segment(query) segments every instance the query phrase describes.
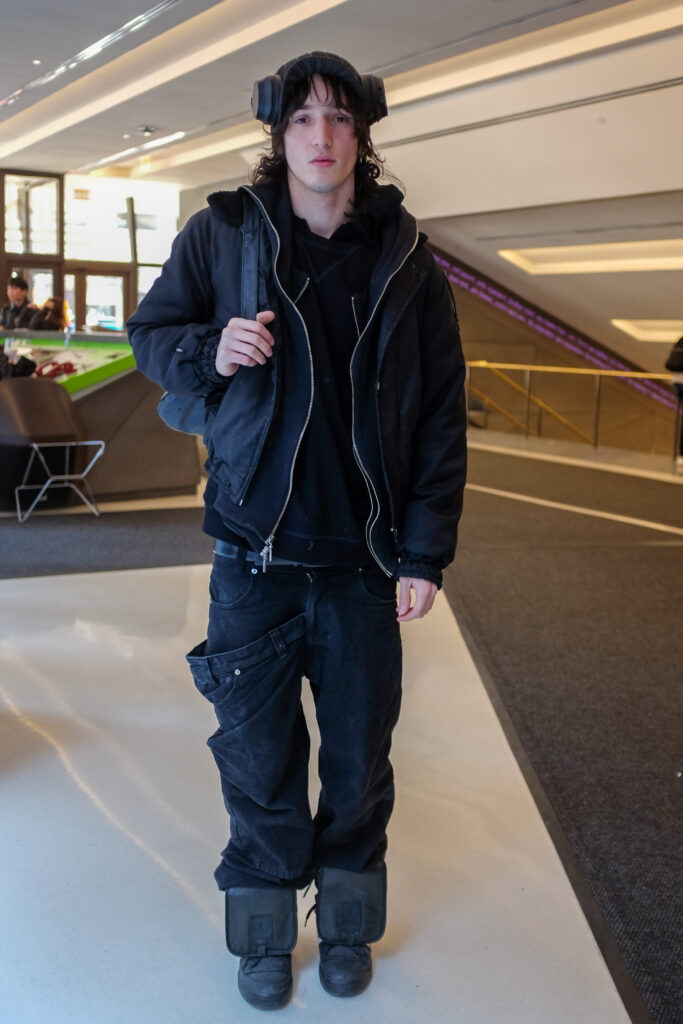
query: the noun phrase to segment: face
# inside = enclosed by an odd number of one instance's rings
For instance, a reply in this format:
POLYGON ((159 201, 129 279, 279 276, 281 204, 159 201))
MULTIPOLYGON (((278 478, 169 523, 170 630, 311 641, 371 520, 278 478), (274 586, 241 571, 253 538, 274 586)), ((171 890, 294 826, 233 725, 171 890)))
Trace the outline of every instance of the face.
POLYGON ((302 198, 308 193, 326 194, 340 192, 353 199, 354 187, 354 171, 358 153, 358 145, 352 116, 346 110, 337 108, 333 95, 321 77, 316 75, 313 79, 310 92, 302 107, 292 113, 284 135, 284 147, 290 187, 302 198))
POLYGON ((22 305, 27 293, 24 289, 10 283, 7 288, 7 294, 9 301, 12 305, 22 305))

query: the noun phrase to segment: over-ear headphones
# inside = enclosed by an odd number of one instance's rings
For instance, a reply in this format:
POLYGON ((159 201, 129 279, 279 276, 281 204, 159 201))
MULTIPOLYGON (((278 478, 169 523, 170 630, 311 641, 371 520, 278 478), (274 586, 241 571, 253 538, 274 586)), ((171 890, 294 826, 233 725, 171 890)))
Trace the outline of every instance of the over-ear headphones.
POLYGON ((335 54, 315 51, 286 62, 275 74, 254 83, 251 106, 254 117, 267 125, 275 125, 281 121, 286 103, 287 94, 296 83, 317 74, 336 77, 361 100, 365 108, 369 125, 377 122, 388 114, 383 79, 374 75, 360 75, 350 63, 335 54))

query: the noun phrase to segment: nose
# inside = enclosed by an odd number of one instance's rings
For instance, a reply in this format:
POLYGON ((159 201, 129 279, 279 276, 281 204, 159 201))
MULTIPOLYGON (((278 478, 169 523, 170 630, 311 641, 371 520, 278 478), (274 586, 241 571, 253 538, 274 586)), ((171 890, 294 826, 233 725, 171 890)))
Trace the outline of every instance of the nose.
POLYGON ((331 126, 330 126, 325 118, 321 118, 316 124, 316 128, 314 138, 314 144, 322 149, 326 149, 330 147, 332 140, 331 126))

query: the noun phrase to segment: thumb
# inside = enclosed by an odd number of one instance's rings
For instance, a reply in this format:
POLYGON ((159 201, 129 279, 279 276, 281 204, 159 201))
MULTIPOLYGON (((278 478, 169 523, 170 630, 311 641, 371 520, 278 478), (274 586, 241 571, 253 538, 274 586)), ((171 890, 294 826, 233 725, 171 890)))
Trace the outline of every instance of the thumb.
POLYGON ((275 313, 270 310, 260 311, 256 316, 256 320, 263 325, 270 323, 275 317, 275 313))

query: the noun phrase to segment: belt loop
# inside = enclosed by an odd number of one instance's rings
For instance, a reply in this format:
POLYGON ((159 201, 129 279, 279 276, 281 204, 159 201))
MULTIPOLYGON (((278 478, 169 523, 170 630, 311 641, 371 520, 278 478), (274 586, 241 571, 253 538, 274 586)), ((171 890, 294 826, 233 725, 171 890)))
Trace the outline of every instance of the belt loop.
POLYGON ((275 627, 269 634, 277 653, 283 661, 287 655, 287 645, 283 638, 279 627, 275 627))
POLYGON ((236 568, 243 573, 246 560, 247 553, 247 549, 241 545, 239 545, 236 552, 235 559, 236 568))

